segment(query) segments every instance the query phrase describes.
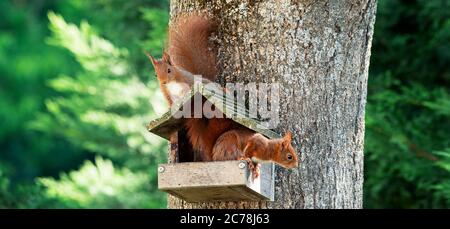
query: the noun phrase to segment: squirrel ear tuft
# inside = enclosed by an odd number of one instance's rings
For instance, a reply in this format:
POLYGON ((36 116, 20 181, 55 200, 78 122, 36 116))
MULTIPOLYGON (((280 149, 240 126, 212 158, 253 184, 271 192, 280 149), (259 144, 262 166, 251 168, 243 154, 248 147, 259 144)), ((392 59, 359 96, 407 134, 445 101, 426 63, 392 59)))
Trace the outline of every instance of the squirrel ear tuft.
POLYGON ((162 58, 167 64, 172 65, 170 57, 168 53, 164 52, 163 53, 163 57, 162 58))
POLYGON ((284 137, 283 137, 285 141, 291 142, 292 138, 292 133, 289 131, 287 131, 284 137))
POLYGON ((146 54, 147 56, 154 66, 156 66, 156 62, 157 62, 155 58, 148 52, 146 52, 146 54))

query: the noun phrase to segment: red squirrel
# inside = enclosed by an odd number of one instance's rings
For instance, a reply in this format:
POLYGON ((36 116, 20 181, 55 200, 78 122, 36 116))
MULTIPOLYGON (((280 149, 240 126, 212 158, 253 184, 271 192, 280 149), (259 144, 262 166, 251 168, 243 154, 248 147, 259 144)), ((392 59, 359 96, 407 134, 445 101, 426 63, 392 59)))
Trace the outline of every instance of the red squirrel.
POLYGON ((183 98, 185 94, 189 91, 195 80, 200 81, 205 84, 213 82, 209 80, 195 75, 179 67, 172 64, 171 57, 165 51, 161 60, 155 59, 151 54, 147 53, 147 55, 154 67, 160 86, 162 92, 170 107, 177 100, 183 98))
POLYGON ((293 168, 298 167, 298 156, 291 144, 292 136, 291 132, 287 132, 283 138, 275 139, 269 139, 260 134, 250 130, 240 128, 242 129, 236 129, 226 132, 219 137, 216 142, 213 149, 213 161, 230 160, 238 160, 243 159, 247 161, 250 169, 252 171, 255 179, 259 174, 256 166, 254 166, 253 162, 258 162, 271 161, 276 163, 285 168, 293 168))
POLYGON ((147 52, 147 54, 153 65, 162 91, 170 106, 174 103, 172 99, 182 97, 183 93, 187 92, 194 83, 195 75, 201 76, 204 84, 214 81, 217 77, 217 49, 209 40, 211 35, 217 30, 217 26, 214 20, 204 14, 198 12, 192 13, 182 14, 174 19, 168 29, 168 40, 166 49, 161 60, 157 60, 147 52))
MULTIPOLYGON (((170 106, 172 106, 173 102, 186 94, 194 83, 195 75, 201 75, 203 83, 213 82, 217 77, 217 48, 210 42, 209 37, 216 31, 217 26, 214 20, 207 16, 200 13, 188 13, 177 17, 168 28, 168 37, 167 52, 164 52, 162 59, 158 60, 149 54, 147 54, 154 67, 160 86, 161 90, 170 106)), ((212 161, 212 149, 217 138, 225 132, 238 126, 232 120, 224 118, 188 118, 185 123, 189 140, 195 151, 199 152, 202 161, 212 161)))
MULTIPOLYGON (((149 54, 147 54, 154 67, 162 91, 170 106, 178 99, 184 96, 193 84, 196 75, 201 75, 203 83, 213 82, 217 76, 216 49, 209 41, 209 37, 217 28, 215 22, 206 16, 199 13, 191 13, 179 16, 169 27, 168 36, 168 53, 164 52, 162 59, 158 60, 149 54)), ((252 158, 256 160, 271 160, 285 167, 296 167, 298 163, 296 154, 290 143, 292 134, 288 134, 282 139, 269 140, 263 136, 252 131, 242 129, 232 120, 224 118, 188 118, 185 123, 189 140, 195 151, 200 152, 201 161, 222 160, 233 160, 242 158, 252 158)))

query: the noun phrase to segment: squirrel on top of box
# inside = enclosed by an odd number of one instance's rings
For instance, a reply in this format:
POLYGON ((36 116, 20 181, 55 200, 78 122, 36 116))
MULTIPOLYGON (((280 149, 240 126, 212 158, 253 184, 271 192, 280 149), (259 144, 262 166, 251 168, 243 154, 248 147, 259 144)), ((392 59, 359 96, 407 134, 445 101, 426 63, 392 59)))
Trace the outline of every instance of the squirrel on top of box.
MULTIPOLYGON (((217 24, 213 19, 202 13, 197 12, 179 15, 168 28, 168 44, 161 60, 155 59, 152 55, 147 54, 153 66, 163 94, 170 107, 178 99, 183 97, 194 83, 195 75, 201 75, 203 83, 214 82, 218 76, 217 61, 217 49, 210 41, 210 36, 217 31, 217 24)), ((202 161, 234 160, 245 158, 248 162, 252 158, 256 161, 272 161, 284 167, 289 168, 297 167, 298 163, 297 155, 291 144, 291 134, 289 133, 283 138, 270 140, 260 134, 245 128, 228 118, 188 118, 185 123, 189 140, 194 150, 200 153, 202 161)), ((250 167, 257 176, 257 169, 249 163, 250 167)))

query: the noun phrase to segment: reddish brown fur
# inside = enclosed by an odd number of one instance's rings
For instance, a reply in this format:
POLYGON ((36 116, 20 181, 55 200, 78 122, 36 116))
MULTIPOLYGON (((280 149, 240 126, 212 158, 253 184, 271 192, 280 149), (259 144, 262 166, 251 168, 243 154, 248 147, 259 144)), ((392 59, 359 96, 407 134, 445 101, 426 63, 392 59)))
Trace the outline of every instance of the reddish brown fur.
MULTIPOLYGON (((159 60, 154 59, 150 54, 149 57, 155 69, 161 89, 170 106, 173 102, 165 84, 173 81, 181 83, 190 83, 192 86, 192 74, 199 75, 211 81, 215 80, 217 76, 217 61, 216 63, 217 50, 211 43, 209 39, 211 35, 217 28, 215 22, 204 15, 197 13, 189 13, 178 17, 169 28, 168 49, 169 54, 164 53, 163 58, 159 60)), ((271 160, 285 167, 296 167, 298 163, 297 155, 291 145, 290 133, 282 139, 269 140, 260 134, 256 134, 252 131, 241 129, 232 120, 219 118, 205 119, 207 118, 191 118, 186 120, 185 126, 188 131, 188 137, 194 149, 200 153, 203 161, 239 159, 235 156, 255 157, 261 160, 271 160), (290 154, 294 158, 287 160, 286 155, 290 154)))
POLYGON ((177 17, 169 28, 168 35, 168 52, 172 59, 174 65, 183 69, 195 75, 199 75, 212 81, 216 80, 217 74, 217 62, 216 58, 217 54, 217 49, 210 40, 211 35, 217 30, 217 25, 213 19, 205 15, 198 13, 189 13, 187 14, 183 14, 177 17))
POLYGON ((242 158, 254 158, 263 161, 272 161, 286 168, 293 168, 298 166, 298 156, 291 144, 291 134, 289 131, 283 138, 270 140, 258 133, 247 129, 234 129, 223 134, 218 138, 213 150, 213 160, 234 160, 242 158), (287 159, 289 154, 293 158, 287 159))
POLYGON ((238 130, 234 129, 224 133, 216 141, 213 150, 213 154, 212 158, 214 161, 233 160, 239 159, 242 157, 244 157, 243 150, 246 146, 248 139, 256 133, 253 132, 246 129, 238 130))
MULTIPOLYGON (((183 14, 177 17, 169 28, 168 37, 168 52, 171 58, 172 64, 196 75, 200 75, 209 80, 214 81, 217 76, 217 50, 210 40, 211 35, 217 30, 217 25, 210 17, 197 13, 183 14)), ((212 149, 217 138, 223 133, 235 126, 234 122, 228 119, 215 118, 211 119, 201 118, 191 118, 186 120, 185 126, 188 131, 188 136, 191 143, 196 151, 200 152, 203 161, 210 161, 212 156, 212 149)))
POLYGON ((170 57, 169 57, 167 53, 164 53, 163 58, 159 60, 155 59, 153 56, 148 53, 147 54, 147 55, 154 67, 155 73, 159 82, 160 88, 163 94, 169 105, 170 106, 172 106, 173 102, 170 96, 170 94, 166 86, 166 85, 169 81, 169 78, 173 80, 184 82, 183 80, 185 80, 183 75, 179 70, 179 69, 171 65, 170 57), (168 72, 167 74, 168 70, 172 71, 169 75, 168 72))
POLYGON ((190 141, 193 146, 194 150, 201 153, 202 161, 212 161, 212 151, 217 139, 225 132, 234 128, 237 128, 237 124, 235 124, 233 120, 222 118, 214 118, 210 119, 200 118, 191 118, 187 120, 185 125, 188 131, 188 136, 190 141))
MULTIPOLYGON (((217 76, 217 50, 209 40, 212 33, 216 31, 217 27, 215 22, 210 18, 199 13, 188 13, 180 16, 175 19, 169 28, 167 53, 164 53, 163 58, 159 60, 154 59, 150 54, 149 57, 154 67, 162 92, 171 107, 173 102, 171 98, 170 93, 167 89, 166 84, 173 81, 185 83, 192 82, 192 74, 199 75, 211 81, 215 80, 217 76)), ((190 118, 186 120, 185 127, 188 131, 187 135, 195 151, 200 152, 203 161, 210 161, 212 158, 212 150, 218 137, 227 131, 238 127, 232 120, 220 118, 207 119, 205 118, 190 118)))

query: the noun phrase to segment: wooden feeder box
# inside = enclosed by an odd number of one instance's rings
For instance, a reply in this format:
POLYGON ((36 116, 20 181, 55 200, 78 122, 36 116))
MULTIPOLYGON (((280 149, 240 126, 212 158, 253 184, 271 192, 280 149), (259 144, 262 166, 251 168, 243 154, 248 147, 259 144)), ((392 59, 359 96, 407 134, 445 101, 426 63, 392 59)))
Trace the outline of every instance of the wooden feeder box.
MULTIPOLYGON (((160 164, 158 167, 158 188, 163 191, 190 202, 233 201, 258 201, 262 200, 269 201, 274 201, 274 163, 262 163, 259 177, 253 180, 252 175, 247 166, 246 162, 237 160, 230 161, 198 162, 196 155, 192 148, 186 135, 186 131, 184 128, 184 118, 175 118, 170 110, 158 118, 150 122, 147 127, 149 131, 170 141, 169 164, 160 164)), ((211 88, 199 83, 194 85, 185 98, 172 105, 172 111, 181 111, 184 104, 190 103, 196 96, 200 96, 203 101, 207 100, 223 113, 225 117, 231 119, 242 126, 260 133, 269 138, 279 138, 280 135, 264 127, 260 121, 246 117, 248 110, 235 102, 225 101, 225 95, 215 94, 211 88)))

